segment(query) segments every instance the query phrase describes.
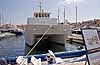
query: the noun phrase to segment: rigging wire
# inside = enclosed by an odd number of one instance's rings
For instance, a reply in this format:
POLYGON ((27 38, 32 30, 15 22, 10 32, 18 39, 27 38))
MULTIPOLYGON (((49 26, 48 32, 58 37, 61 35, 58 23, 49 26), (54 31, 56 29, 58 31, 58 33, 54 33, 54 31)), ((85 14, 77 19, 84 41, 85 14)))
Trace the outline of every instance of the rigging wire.
POLYGON ((22 64, 24 63, 26 58, 32 51, 38 44, 48 32, 52 27, 52 25, 49 25, 49 27, 44 33, 41 37, 32 48, 26 55, 24 60, 20 63, 20 65, 24 65, 22 64))

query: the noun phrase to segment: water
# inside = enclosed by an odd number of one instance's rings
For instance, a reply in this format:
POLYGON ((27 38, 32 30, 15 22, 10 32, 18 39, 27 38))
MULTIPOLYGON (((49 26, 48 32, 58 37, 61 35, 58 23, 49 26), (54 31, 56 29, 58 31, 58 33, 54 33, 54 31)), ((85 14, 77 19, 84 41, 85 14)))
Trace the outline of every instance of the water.
POLYGON ((24 55, 25 51, 25 40, 23 35, 19 36, 13 35, 14 36, 5 37, 0 40, 0 57, 4 57, 13 56, 24 55))
MULTIPOLYGON (((52 50, 54 52, 58 52, 65 51, 65 46, 61 44, 53 43, 55 42, 46 41, 44 42, 40 42, 33 50, 30 54, 40 54, 47 53, 49 51, 47 50, 52 50)), ((26 53, 33 47, 30 47, 26 46, 26 53)))
MULTIPOLYGON (((48 41, 43 41, 41 42, 34 48, 30 54, 32 55, 35 54, 40 54, 47 53, 49 51, 47 50, 52 50, 54 52, 58 52, 69 51, 73 51, 80 50, 85 48, 83 45, 72 42, 72 44, 70 44, 67 40, 67 43, 65 44, 61 44, 48 41)), ((33 47, 26 46, 26 53, 30 51, 29 50, 33 47)))
POLYGON ((75 43, 69 44, 71 43, 66 43, 65 45, 66 51, 74 51, 78 50, 85 49, 85 46, 84 46, 80 44, 75 43))
MULTIPOLYGON (((6 38, 0 40, 0 57, 2 57, 15 56, 27 54, 28 52, 32 47, 30 47, 26 45, 25 44, 25 40, 23 35, 19 36, 14 36, 6 38)), ((84 47, 82 45, 75 43, 69 44, 68 42, 64 45, 65 44, 61 44, 53 42, 46 40, 44 41, 40 41, 40 42, 33 50, 30 54, 30 55, 37 54, 47 53, 49 49, 50 50, 51 50, 54 52, 71 51, 80 50, 80 47, 84 47)))

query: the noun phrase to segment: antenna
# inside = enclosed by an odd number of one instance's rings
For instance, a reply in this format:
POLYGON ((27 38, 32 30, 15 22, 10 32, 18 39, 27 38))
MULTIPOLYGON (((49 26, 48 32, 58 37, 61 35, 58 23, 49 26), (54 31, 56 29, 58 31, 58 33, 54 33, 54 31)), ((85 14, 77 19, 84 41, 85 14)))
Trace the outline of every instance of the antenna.
POLYGON ((41 13, 42 9, 43 0, 40 0, 39 5, 40 11, 41 13))

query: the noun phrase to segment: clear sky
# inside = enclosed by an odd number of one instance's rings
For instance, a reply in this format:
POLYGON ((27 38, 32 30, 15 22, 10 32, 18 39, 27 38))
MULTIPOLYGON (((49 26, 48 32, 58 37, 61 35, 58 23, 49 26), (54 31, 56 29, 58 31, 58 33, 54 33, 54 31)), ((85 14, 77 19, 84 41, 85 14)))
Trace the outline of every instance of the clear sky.
MULTIPOLYGON (((77 0, 77 2, 76 4, 75 0, 44 0, 43 4, 43 8, 45 11, 49 11, 51 13, 51 17, 56 18, 57 18, 57 11, 59 7, 60 11, 60 19, 63 20, 63 9, 65 5, 66 11, 66 20, 67 18, 70 22, 74 22, 75 20, 75 5, 77 4, 78 8, 78 21, 87 20, 98 18, 100 18, 100 0, 77 0)), ((2 23, 8 23, 10 22, 14 24, 25 24, 27 21, 27 17, 32 17, 32 15, 34 11, 38 11, 39 9, 38 4, 39 6, 39 0, 0 0, 0 13, 3 13, 3 20, 4 22, 2 23)))

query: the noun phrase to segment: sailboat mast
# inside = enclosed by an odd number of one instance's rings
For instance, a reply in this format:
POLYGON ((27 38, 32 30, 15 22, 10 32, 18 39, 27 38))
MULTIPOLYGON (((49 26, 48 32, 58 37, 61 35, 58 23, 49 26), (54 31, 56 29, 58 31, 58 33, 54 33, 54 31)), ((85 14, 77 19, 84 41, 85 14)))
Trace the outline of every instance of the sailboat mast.
POLYGON ((77 5, 75 6, 76 10, 76 25, 77 23, 77 5))
POLYGON ((0 16, 0 25, 3 25, 3 13, 1 11, 0 16))
POLYGON ((64 23, 65 21, 65 13, 66 15, 65 10, 65 6, 64 9, 64 23))
POLYGON ((58 9, 58 24, 59 22, 59 7, 58 9))
POLYGON ((0 14, 0 27, 1 25, 1 12, 0 14))

